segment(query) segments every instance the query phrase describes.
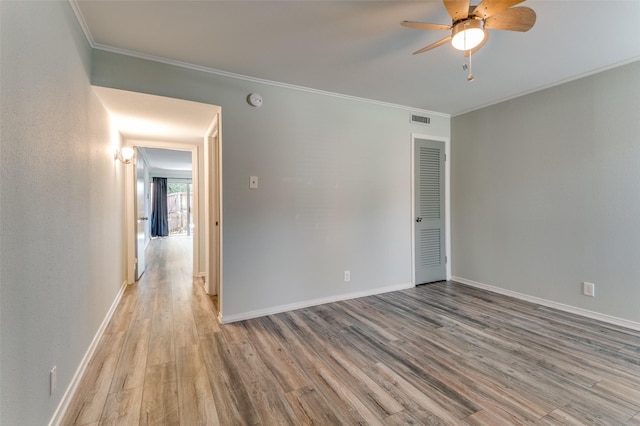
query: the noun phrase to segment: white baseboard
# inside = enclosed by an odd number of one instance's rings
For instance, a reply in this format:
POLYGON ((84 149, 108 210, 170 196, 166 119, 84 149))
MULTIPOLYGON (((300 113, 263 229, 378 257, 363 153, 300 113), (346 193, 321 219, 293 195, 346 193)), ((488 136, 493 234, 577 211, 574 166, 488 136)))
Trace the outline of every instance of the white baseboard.
POLYGON ((72 399, 85 372, 89 362, 94 354, 101 339, 117 307, 128 284, 124 281, 112 304, 95 335, 87 351, 81 361, 54 414, 48 426, 59 426, 61 423, 72 399))
POLYGON ((194 274, 193 277, 193 283, 197 283, 203 286, 205 286, 205 275, 203 274, 194 274))
POLYGON ((544 306, 579 315, 588 318, 597 320, 638 331, 640 331, 640 323, 580 308, 528 295, 505 289, 459 277, 453 276, 451 280, 474 287, 533 303, 544 306))
POLYGON ((413 283, 406 283, 357 292, 350 293, 316 299, 284 305, 277 306, 233 315, 223 316, 220 314, 219 319, 220 323, 224 324, 275 314, 304 308, 329 303, 379 294, 406 289, 414 287, 413 283))

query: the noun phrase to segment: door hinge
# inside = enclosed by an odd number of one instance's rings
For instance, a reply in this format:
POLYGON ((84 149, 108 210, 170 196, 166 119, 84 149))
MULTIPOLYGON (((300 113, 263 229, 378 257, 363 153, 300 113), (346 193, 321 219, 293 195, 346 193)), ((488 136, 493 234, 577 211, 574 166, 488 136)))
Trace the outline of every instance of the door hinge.
POLYGON ((448 258, 449 257, 445 256, 445 264, 449 263, 448 262, 448 258))
POLYGON ((444 159, 445 163, 447 160, 447 156, 448 155, 444 154, 444 159))

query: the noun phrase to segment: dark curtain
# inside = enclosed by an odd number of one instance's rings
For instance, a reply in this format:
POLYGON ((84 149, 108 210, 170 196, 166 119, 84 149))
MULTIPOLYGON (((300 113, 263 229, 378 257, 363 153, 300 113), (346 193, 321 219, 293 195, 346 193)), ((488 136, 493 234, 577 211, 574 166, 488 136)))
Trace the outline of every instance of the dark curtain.
POLYGON ((151 237, 157 237, 168 236, 169 232, 168 225, 167 191, 167 178, 162 178, 154 177, 152 182, 153 188, 153 197, 151 209, 151 237))

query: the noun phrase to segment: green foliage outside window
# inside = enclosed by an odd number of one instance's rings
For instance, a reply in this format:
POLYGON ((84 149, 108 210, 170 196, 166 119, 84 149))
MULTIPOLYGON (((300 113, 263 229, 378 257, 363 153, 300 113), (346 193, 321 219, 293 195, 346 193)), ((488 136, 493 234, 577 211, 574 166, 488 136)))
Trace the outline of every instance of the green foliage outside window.
POLYGON ((168 183, 167 186, 167 194, 178 193, 187 191, 187 184, 179 183, 168 183))

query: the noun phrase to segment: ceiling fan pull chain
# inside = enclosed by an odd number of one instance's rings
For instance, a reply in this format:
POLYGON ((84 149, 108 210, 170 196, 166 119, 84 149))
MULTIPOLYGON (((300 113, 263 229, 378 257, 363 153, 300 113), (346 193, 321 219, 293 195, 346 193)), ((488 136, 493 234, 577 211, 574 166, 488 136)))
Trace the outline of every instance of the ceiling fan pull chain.
MULTIPOLYGON (((468 67, 469 73, 467 77, 467 82, 472 82, 474 79, 472 72, 472 52, 473 51, 469 50, 468 63, 468 67)), ((467 50, 467 31, 464 31, 463 34, 464 46, 464 50, 467 50)), ((465 28, 467 27, 468 23, 469 22, 465 22, 464 24, 465 28)))
POLYGON ((469 73, 467 77, 467 81, 470 82, 474 81, 474 78, 472 72, 472 51, 469 51, 468 61, 468 65, 469 73))

